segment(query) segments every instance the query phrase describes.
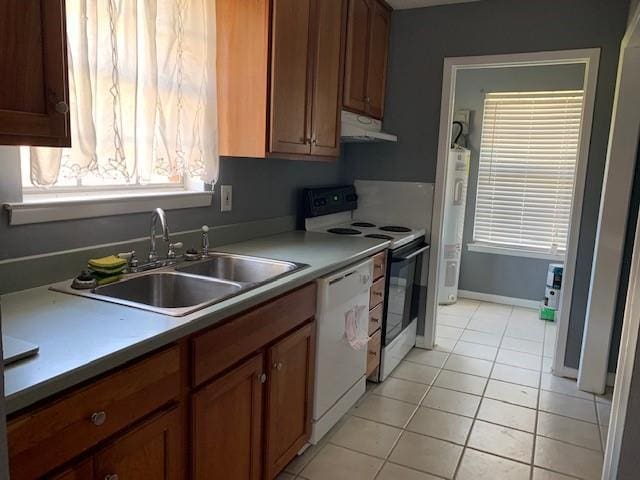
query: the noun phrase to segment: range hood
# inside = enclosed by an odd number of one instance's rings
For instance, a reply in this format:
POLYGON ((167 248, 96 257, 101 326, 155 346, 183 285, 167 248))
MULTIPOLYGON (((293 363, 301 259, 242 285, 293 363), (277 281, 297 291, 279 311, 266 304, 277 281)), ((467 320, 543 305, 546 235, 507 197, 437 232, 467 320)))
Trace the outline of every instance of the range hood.
POLYGON ((382 122, 379 120, 342 110, 341 115, 341 139, 343 143, 354 143, 377 142, 387 141, 390 142, 397 142, 397 136, 392 134, 386 133, 382 131, 382 122))

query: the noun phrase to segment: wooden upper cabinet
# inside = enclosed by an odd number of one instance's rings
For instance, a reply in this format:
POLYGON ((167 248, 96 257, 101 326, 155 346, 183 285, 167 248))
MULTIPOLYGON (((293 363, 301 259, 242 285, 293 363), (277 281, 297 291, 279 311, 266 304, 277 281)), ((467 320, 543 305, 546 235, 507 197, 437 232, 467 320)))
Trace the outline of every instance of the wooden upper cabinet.
POLYGON ((311 47, 311 24, 312 0, 273 0, 272 39, 270 143, 269 148, 270 153, 301 154, 309 154, 311 143, 311 128, 310 121, 313 72, 309 67, 312 54, 311 47))
POLYGON ((219 138, 219 153, 224 156, 261 157, 265 156, 268 106, 268 91, 267 87, 270 21, 270 0, 216 0, 217 30, 217 75, 219 138))
POLYGON ((12 145, 71 146, 69 119, 65 17, 65 0, 1 0, 0 5, 0 62, 4 67, 0 79, 0 144, 12 145))
POLYGON ((339 156, 340 122, 340 109, 342 100, 343 63, 346 19, 345 0, 217 0, 217 24, 218 57, 217 63, 220 154, 226 156, 253 157, 269 157, 296 159, 331 159, 339 156))
POLYGON ((266 376, 263 369, 264 355, 258 355, 219 379, 211 383, 192 396, 192 464, 194 480, 228 479, 241 480, 261 480, 262 468, 261 450, 262 444, 262 410, 264 383, 266 376))
POLYGON ((388 6, 379 0, 349 0, 346 58, 343 105, 348 110, 381 119, 384 112, 384 97, 385 93, 390 27, 390 10, 388 6))
POLYGON ((384 109, 384 98, 385 94, 390 26, 390 12, 386 6, 376 1, 375 1, 370 25, 369 58, 368 65, 366 97, 367 111, 370 115, 376 118, 382 118, 384 109))
POLYGON ((315 323, 310 323, 290 335, 269 349, 267 357, 269 372, 266 420, 267 433, 266 438, 266 479, 271 480, 277 476, 305 444, 309 438, 311 431, 313 390, 315 365, 315 323))
POLYGON ((181 426, 181 418, 178 407, 173 410, 155 417, 116 440, 112 445, 107 447, 95 455, 95 479, 133 479, 142 478, 150 480, 179 480, 183 478, 184 441, 181 426))
POLYGON ((373 4, 371 0, 349 0, 346 57, 344 89, 344 106, 349 109, 360 112, 366 113, 368 49, 370 36, 370 21, 372 16, 373 4))
POLYGON ((341 104, 344 56, 345 22, 346 18, 344 8, 345 4, 344 0, 318 0, 315 16, 316 22, 315 69, 314 82, 311 144, 311 155, 339 156, 340 150, 340 108, 341 104))

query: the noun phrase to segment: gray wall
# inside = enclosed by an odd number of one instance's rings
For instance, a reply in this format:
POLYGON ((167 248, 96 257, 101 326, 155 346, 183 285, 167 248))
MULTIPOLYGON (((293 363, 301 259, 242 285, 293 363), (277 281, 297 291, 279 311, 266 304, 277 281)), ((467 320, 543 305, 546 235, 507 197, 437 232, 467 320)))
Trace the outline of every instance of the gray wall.
POLYGON ((586 48, 601 48, 601 56, 582 217, 582 230, 579 242, 577 267, 565 365, 576 368, 579 360, 608 137, 620 44, 627 23, 628 0, 486 0, 478 2, 393 12, 390 57, 384 128, 399 135, 398 144, 346 146, 345 152, 348 163, 348 175, 352 178, 380 180, 406 180, 434 182, 435 178, 443 63, 445 57, 586 48))
MULTIPOLYGON (((175 210, 167 212, 170 228, 174 231, 194 229, 204 224, 215 226, 296 214, 298 202, 297 194, 300 188, 309 185, 323 185, 341 183, 344 177, 343 162, 307 162, 272 159, 222 158, 219 184, 233 184, 233 212, 220 213, 219 187, 217 188, 212 207, 175 210)), ((148 235, 149 215, 145 213, 19 226, 9 226, 7 211, 0 212, 0 260, 125 240, 148 235)), ((5 185, 0 174, 0 203, 8 201, 15 184, 5 185)), ((11 166, 11 162, 6 162, 7 152, 5 148, 5 159, 0 155, 0 164, 11 166)))
POLYGON ((576 90, 582 88, 584 81, 584 64, 463 70, 457 74, 455 93, 455 110, 466 109, 472 111, 468 146, 471 150, 471 163, 464 229, 463 247, 461 265, 460 289, 505 296, 533 300, 540 300, 544 298, 546 276, 549 263, 558 263, 550 260, 491 254, 471 251, 466 248, 473 240, 473 230, 477 189, 482 124, 485 93, 492 92, 558 90, 576 90))

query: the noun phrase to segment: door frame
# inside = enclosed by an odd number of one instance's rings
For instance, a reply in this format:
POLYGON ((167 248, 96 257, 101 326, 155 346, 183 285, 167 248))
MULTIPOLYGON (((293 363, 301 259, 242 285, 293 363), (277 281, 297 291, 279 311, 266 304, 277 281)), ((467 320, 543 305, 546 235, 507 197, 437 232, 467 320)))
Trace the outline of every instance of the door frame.
POLYGON ((502 67, 551 65, 580 63, 585 65, 584 88, 585 98, 576 170, 576 179, 573 198, 570 225, 558 321, 558 333, 556 341, 553 370, 558 375, 576 377, 576 371, 565 367, 564 362, 579 237, 583 197, 590 144, 592 123, 600 53, 600 48, 462 57, 448 57, 444 59, 443 84, 440 114, 440 122, 436 177, 433 210, 431 245, 426 313, 424 348, 433 348, 435 337, 439 275, 439 261, 443 229, 444 207, 444 187, 446 183, 446 167, 451 135, 451 121, 453 117, 456 77, 458 70, 502 67))
MULTIPOLYGON (((638 6, 622 40, 606 164, 601 199, 586 315, 578 378, 579 389, 603 394, 607 380, 611 341, 627 227, 630 201, 635 170, 640 128, 640 93, 637 87, 640 83, 640 6, 638 6)), ((624 354, 621 349, 619 359, 624 354)))

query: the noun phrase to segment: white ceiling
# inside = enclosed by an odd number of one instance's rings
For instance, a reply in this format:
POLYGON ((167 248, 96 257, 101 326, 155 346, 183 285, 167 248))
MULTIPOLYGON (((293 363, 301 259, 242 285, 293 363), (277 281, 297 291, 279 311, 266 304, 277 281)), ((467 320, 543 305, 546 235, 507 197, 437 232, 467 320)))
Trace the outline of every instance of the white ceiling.
POLYGON ((466 3, 473 2, 481 0, 386 0, 393 9, 406 9, 426 7, 449 4, 460 3, 466 3))

